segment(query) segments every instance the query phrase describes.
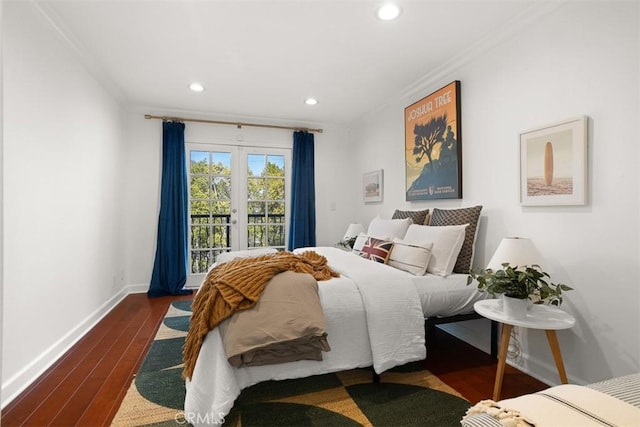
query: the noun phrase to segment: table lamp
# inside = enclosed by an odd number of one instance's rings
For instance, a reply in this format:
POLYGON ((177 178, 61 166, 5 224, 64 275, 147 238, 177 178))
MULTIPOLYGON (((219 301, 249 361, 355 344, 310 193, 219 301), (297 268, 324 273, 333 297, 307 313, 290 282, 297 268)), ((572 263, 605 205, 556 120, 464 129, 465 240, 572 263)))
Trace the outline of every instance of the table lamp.
POLYGON ((486 268, 494 270, 503 270, 502 263, 509 263, 511 267, 522 266, 541 265, 542 261, 542 257, 535 247, 530 239, 517 237, 507 237, 502 240, 488 264, 486 268))
POLYGON ((348 227, 344 235, 343 240, 346 240, 350 238, 357 237, 361 232, 365 232, 364 226, 362 224, 358 223, 351 223, 348 227))
POLYGON ((350 250, 352 249, 359 234, 365 231, 364 225, 357 223, 351 223, 348 227, 341 242, 336 245, 350 250))

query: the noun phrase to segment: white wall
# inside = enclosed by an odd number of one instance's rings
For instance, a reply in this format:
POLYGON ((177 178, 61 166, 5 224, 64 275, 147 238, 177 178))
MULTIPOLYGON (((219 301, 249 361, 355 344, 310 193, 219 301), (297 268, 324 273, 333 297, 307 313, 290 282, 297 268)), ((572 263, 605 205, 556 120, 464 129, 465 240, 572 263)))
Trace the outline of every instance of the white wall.
MULTIPOLYGON (((475 267, 483 267, 503 237, 517 235, 531 238, 546 258, 545 269, 551 273, 553 279, 574 286, 576 290, 568 293, 563 307, 577 318, 576 328, 558 333, 570 381, 584 383, 640 370, 639 263, 638 147, 639 129, 639 16, 637 3, 568 2, 550 14, 526 26, 480 56, 458 61, 462 65, 440 74, 407 97, 392 100, 380 111, 363 119, 353 132, 359 145, 354 173, 358 174, 382 167, 385 172, 384 204, 358 206, 358 219, 366 224, 375 214, 392 215, 394 208, 455 207, 482 204, 484 208, 475 267), (403 108, 454 80, 461 80, 463 167, 463 199, 410 203, 404 201, 403 108), (519 132, 574 117, 588 115, 589 204, 576 207, 522 207, 519 203, 519 132)), ((518 331, 525 356, 511 362, 549 383, 558 383, 558 377, 542 331, 518 331)), ((474 328, 484 341, 489 338, 484 329, 474 328)))
MULTIPOLYGON (((155 115, 181 115, 178 113, 151 111, 129 113, 128 120, 126 214, 125 234, 127 283, 130 291, 144 292, 148 289, 152 271, 156 245, 160 187, 162 135, 162 121, 144 119, 144 112, 155 115)), ((354 219, 355 203, 348 187, 344 185, 352 177, 350 150, 347 131, 340 129, 326 129, 322 134, 315 134, 315 152, 317 239, 318 245, 331 245, 340 240, 348 224, 354 219)), ((191 143, 210 143, 230 145, 263 146, 292 148, 293 131, 246 127, 239 129, 233 126, 217 125, 185 122, 185 141, 191 143)), ((203 118, 190 114, 189 118, 203 118)))
MULTIPOLYGON (((4 262, 3 250, 4 246, 4 229, 3 224, 4 208, 3 185, 4 168, 3 163, 3 154, 4 150, 3 135, 3 121, 0 121, 0 355, 2 354, 2 336, 3 314, 3 294, 4 270, 3 266, 4 262)), ((0 118, 3 114, 3 58, 2 49, 0 49, 0 118)), ((3 12, 3 3, 0 1, 0 22, 2 22, 3 12)), ((2 39, 3 31, 2 26, 0 26, 0 46, 2 46, 2 39)), ((2 372, 2 359, 0 356, 0 373, 2 372)), ((0 403, 2 400, 2 391, 0 386, 0 403)))
POLYGON ((121 107, 89 74, 78 59, 29 3, 4 2, 3 18, 4 188, 4 251, 2 357, 2 388, 3 406, 53 362, 123 295, 120 291, 124 282, 123 200, 122 196, 124 164, 124 116, 121 107))
MULTIPOLYGON (((637 34, 637 58, 638 62, 637 65, 639 71, 640 69, 640 29, 638 29, 637 34)), ((638 128, 637 135, 640 135, 640 108, 639 106, 637 113, 636 121, 638 128)), ((638 193, 638 198, 640 201, 640 173, 638 179, 639 179, 637 187, 638 193)), ((637 14, 637 22, 640 22, 640 7, 638 7, 637 14)), ((640 104, 640 85, 639 83, 638 88, 638 104, 640 104)), ((640 242, 640 226, 638 229, 637 241, 640 242)), ((637 164, 640 164, 640 148, 638 152, 637 164)), ((638 253, 637 265, 640 265, 640 250, 638 253)), ((640 307, 640 293, 638 293, 638 299, 637 306, 640 307)), ((638 212, 638 221, 640 224, 640 209, 638 212)))

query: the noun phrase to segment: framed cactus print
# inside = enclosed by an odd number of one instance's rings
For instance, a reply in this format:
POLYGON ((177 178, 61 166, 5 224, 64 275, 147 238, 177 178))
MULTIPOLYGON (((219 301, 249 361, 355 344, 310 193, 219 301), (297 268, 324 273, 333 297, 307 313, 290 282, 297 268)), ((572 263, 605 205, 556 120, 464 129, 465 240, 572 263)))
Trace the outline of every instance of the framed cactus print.
POLYGON ((455 81, 405 108, 405 149, 406 201, 462 198, 462 159, 460 105, 460 81, 455 81))
POLYGON ((522 205, 529 206, 585 205, 587 201, 587 125, 588 121, 586 115, 570 119, 538 128, 520 134, 520 200, 522 205))

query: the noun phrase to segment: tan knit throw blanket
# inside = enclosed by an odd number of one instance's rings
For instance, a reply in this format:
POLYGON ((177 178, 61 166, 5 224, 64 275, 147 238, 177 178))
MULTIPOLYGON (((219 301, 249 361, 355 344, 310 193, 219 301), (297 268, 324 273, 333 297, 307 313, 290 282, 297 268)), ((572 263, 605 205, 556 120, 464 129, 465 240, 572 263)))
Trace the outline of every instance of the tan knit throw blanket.
POLYGON ((220 323, 237 311, 253 307, 258 300, 265 286, 275 275, 285 271, 291 271, 311 274, 317 281, 328 280, 332 277, 339 277, 339 274, 328 267, 326 258, 312 251, 307 251, 300 254, 295 254, 288 252, 279 252, 252 258, 239 258, 220 265, 210 271, 194 299, 192 305, 192 315, 189 329, 183 350, 183 359, 185 364, 183 372, 183 378, 191 378, 202 343, 206 334, 220 323))

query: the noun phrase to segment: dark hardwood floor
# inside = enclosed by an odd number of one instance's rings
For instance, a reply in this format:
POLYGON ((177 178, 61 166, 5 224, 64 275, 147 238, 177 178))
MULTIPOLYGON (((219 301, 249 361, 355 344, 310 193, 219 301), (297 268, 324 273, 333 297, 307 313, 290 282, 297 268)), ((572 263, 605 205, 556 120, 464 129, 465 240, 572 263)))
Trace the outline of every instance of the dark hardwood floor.
MULTIPOLYGON (((2 410, 1 421, 3 426, 97 426, 110 424, 128 388, 144 357, 170 303, 178 299, 190 299, 192 296, 149 298, 144 294, 135 294, 128 296, 70 350, 25 391, 2 410)), ((429 340, 426 367, 471 402, 492 397, 496 362, 490 356, 438 329, 436 335, 429 340)), ((546 385, 508 366, 505 373, 502 394, 503 398, 544 389, 546 385)))
MULTIPOLYGON (((427 346, 427 358, 425 364, 426 368, 447 384, 459 392, 469 401, 475 403, 480 400, 492 398, 498 359, 493 358, 488 354, 456 338, 440 329, 436 329, 435 335, 430 335, 427 346)), ((545 389, 549 386, 507 364, 504 373, 500 399, 504 399, 545 389)))

